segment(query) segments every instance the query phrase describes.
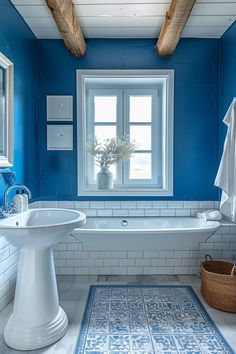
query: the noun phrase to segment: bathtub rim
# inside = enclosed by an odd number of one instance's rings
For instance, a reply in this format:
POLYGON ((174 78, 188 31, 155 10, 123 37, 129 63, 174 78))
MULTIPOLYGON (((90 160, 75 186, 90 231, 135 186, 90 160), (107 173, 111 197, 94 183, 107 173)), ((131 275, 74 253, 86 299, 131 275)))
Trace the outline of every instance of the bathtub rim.
MULTIPOLYGON (((206 242, 213 233, 222 225, 217 221, 215 222, 208 222, 208 228, 193 228, 177 229, 150 229, 146 231, 143 229, 108 229, 88 229, 78 228, 73 230, 72 234, 78 241, 83 243, 82 247, 84 251, 150 251, 157 250, 161 251, 172 250, 199 250, 199 242, 206 242)), ((159 218, 168 219, 166 218, 192 219, 196 220, 198 218, 190 217, 164 217, 159 218)), ((104 218, 108 219, 108 217, 92 217, 95 219, 100 218, 100 219, 104 218)), ((117 217, 120 220, 129 219, 124 217, 117 217)), ((128 217, 131 219, 140 219, 140 217, 128 217)), ((156 217, 151 217, 148 219, 156 219, 156 217)), ((207 223, 200 220, 199 223, 207 223)), ((109 217, 110 219, 115 217, 109 217)))
POLYGON ((195 217, 187 216, 175 216, 171 217, 167 216, 153 217, 144 217, 146 216, 138 217, 132 217, 134 216, 127 217, 111 216, 107 217, 103 217, 97 216, 99 217, 87 217, 87 220, 94 219, 118 219, 121 221, 123 220, 138 219, 142 218, 146 220, 159 218, 166 219, 188 219, 198 220, 203 225, 199 227, 185 227, 179 228, 181 227, 159 228, 129 228, 125 226, 118 228, 111 227, 109 228, 87 228, 81 227, 73 230, 73 234, 82 234, 80 233, 89 234, 92 232, 98 234, 110 234, 111 232, 115 234, 157 234, 163 233, 167 234, 174 233, 178 234, 179 233, 187 233, 192 232, 196 233, 201 232, 206 232, 211 230, 215 230, 214 233, 222 224, 218 221, 204 221, 200 220, 195 217))

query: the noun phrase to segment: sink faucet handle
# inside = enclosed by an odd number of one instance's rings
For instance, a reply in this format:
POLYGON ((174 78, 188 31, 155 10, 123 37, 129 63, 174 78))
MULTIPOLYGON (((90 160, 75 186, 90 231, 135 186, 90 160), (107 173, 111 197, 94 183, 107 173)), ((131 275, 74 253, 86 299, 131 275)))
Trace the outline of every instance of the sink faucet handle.
POLYGON ((4 217, 8 217, 12 210, 13 210, 14 206, 15 205, 11 204, 6 208, 1 207, 0 210, 0 216, 6 218, 4 217))

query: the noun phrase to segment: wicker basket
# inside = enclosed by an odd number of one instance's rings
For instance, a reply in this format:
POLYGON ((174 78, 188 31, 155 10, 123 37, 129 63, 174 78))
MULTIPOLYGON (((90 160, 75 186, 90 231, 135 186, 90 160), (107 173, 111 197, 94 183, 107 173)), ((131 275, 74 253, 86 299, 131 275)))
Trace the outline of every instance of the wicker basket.
POLYGON ((203 296, 209 305, 213 307, 224 311, 231 312, 236 312, 236 266, 231 263, 223 261, 213 260, 211 256, 206 255, 205 260, 201 265, 201 292, 203 296))

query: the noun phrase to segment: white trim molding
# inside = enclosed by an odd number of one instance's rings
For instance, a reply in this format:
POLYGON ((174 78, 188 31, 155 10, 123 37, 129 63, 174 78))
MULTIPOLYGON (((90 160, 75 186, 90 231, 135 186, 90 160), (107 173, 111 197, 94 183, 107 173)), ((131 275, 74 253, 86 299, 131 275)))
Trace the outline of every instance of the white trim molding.
POLYGON ((4 155, 0 155, 0 167, 9 167, 13 165, 14 138, 13 134, 15 133, 13 128, 14 124, 14 93, 13 95, 14 90, 13 86, 14 76, 14 64, 6 57, 0 52, 0 66, 5 72, 5 88, 4 121, 4 130, 3 128, 4 134, 4 155))

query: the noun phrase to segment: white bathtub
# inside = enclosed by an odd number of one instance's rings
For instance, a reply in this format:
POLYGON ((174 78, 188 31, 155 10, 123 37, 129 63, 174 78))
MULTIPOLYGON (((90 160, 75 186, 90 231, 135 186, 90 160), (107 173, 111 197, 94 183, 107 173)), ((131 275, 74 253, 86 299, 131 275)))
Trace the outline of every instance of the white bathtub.
POLYGON ((83 250, 90 250, 153 250, 157 249, 162 250, 185 250, 198 249, 199 243, 205 241, 222 225, 216 221, 209 221, 205 222, 193 217, 160 217, 146 218, 130 217, 125 218, 107 217, 105 218, 87 218, 87 223, 80 228, 73 231, 73 235, 78 239, 83 242, 83 250))

